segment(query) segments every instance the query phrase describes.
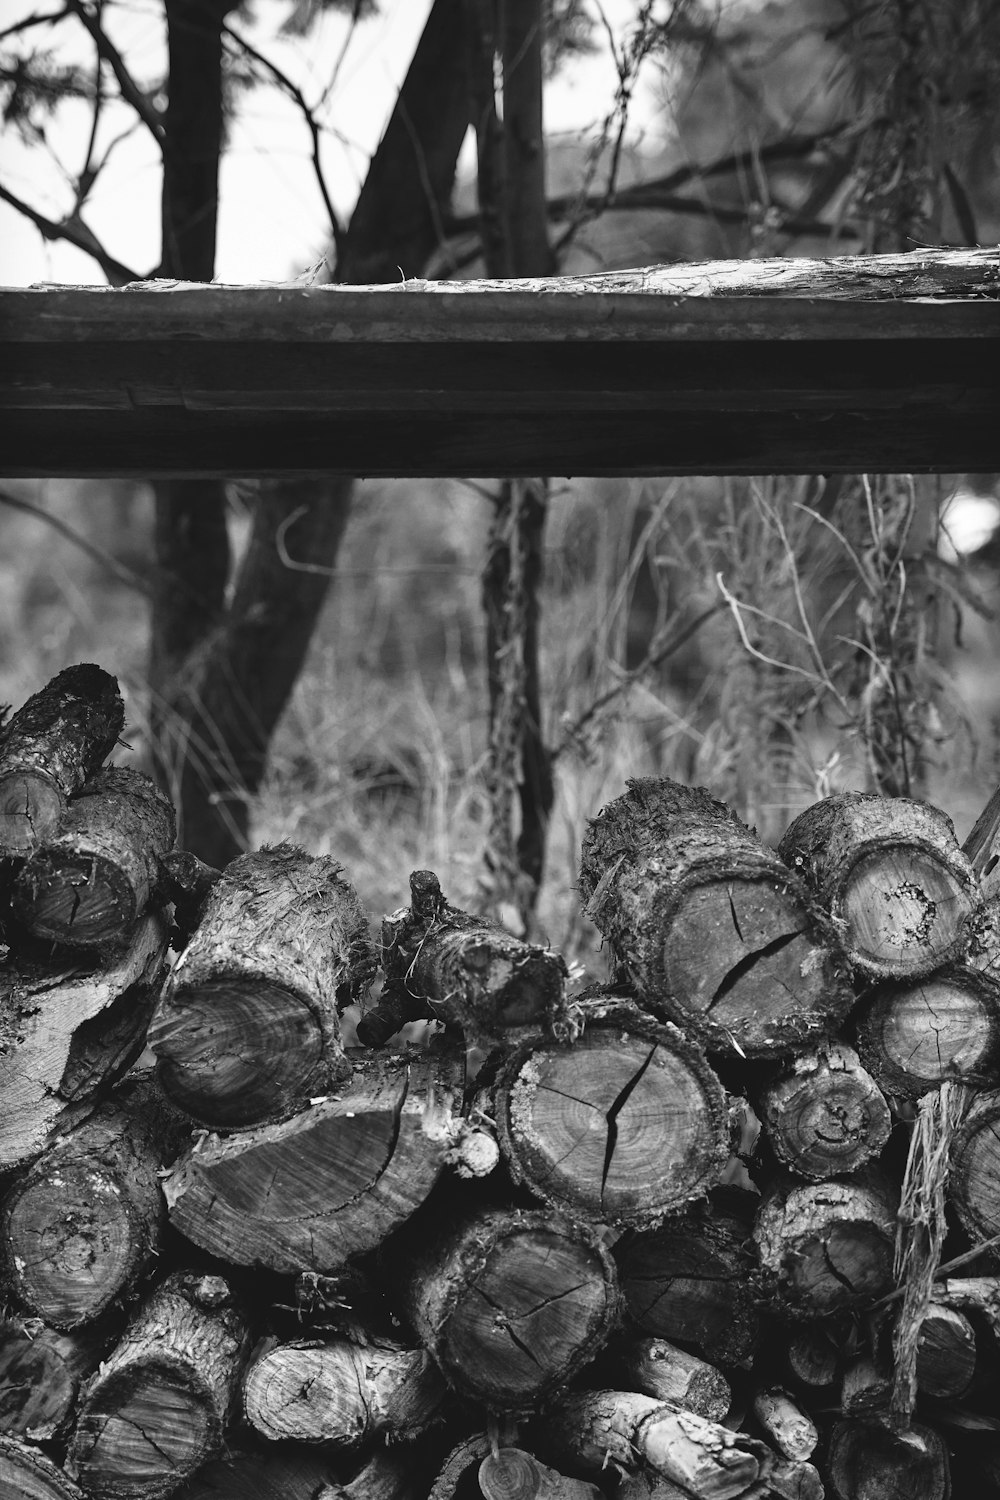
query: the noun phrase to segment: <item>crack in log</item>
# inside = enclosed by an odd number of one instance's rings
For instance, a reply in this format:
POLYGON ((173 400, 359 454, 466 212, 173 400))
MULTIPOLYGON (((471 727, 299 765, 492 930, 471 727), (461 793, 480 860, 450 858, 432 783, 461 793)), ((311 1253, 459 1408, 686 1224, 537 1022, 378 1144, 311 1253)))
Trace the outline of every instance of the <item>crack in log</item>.
POLYGON ((617 1120, 619 1115, 647 1070, 657 1049, 655 1042, 644 1061, 624 1086, 606 1113, 607 1129, 606 1145, 601 1184, 601 1194, 603 1199, 618 1138, 617 1120))
POLYGON ((515 1332, 511 1323, 510 1315, 503 1306, 492 1298, 481 1286, 477 1286, 478 1293, 494 1311, 495 1315, 493 1322, 495 1327, 507 1334, 516 1347, 541 1371, 545 1368, 535 1355, 531 1349, 515 1332))
POLYGON ((727 892, 733 924, 737 935, 741 942, 745 941, 743 935, 739 922, 732 894, 732 888, 728 887, 727 892))
POLYGON ((708 1015, 721 1000, 725 998, 744 977, 760 962, 776 955, 800 936, 805 935, 800 929, 792 932, 779 935, 763 947, 748 954, 735 965, 725 976, 716 990, 704 1014, 708 1015))

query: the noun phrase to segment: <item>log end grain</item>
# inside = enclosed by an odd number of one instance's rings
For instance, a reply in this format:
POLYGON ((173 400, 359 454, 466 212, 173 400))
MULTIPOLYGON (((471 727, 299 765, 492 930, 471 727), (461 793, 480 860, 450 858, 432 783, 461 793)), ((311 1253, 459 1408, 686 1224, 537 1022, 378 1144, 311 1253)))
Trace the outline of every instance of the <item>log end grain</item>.
POLYGON ((848 1420, 836 1424, 830 1437, 826 1469, 833 1496, 838 1500, 946 1500, 950 1492, 948 1453, 942 1440, 933 1429, 914 1423, 907 1432, 897 1434, 878 1420, 848 1420))
POLYGON ((844 1308, 864 1309, 891 1289, 896 1207, 889 1186, 877 1180, 848 1179, 776 1189, 760 1206, 754 1229, 761 1265, 778 1305, 791 1314, 807 1318, 821 1317, 844 1308))
POLYGON ((798 1057, 762 1090, 756 1106, 766 1137, 778 1160, 796 1174, 815 1180, 854 1172, 878 1156, 889 1139, 892 1118, 883 1095, 851 1049, 842 1043, 830 1043, 798 1057))
MULTIPOLYGON (((981 1093, 975 1099, 954 1139, 947 1193, 958 1217, 974 1245, 1000 1235, 1000 1088, 981 1093)), ((995 1248, 987 1253, 995 1265, 1000 1260, 1000 1253, 995 1248)))
POLYGON ((51 778, 41 772, 24 768, 0 776, 0 855, 7 857, 25 857, 56 832, 65 808, 65 798, 51 778))
POLYGON ((979 1084, 995 1078, 1000 1067, 1000 990, 995 981, 971 967, 953 966, 919 980, 882 985, 864 1006, 858 1019, 858 1047, 866 1065, 886 1092, 914 1099, 950 1079, 979 1084))
POLYGON ((84 1500, 83 1493, 64 1471, 36 1448, 17 1439, 0 1434, 0 1497, 4 1500, 84 1500))

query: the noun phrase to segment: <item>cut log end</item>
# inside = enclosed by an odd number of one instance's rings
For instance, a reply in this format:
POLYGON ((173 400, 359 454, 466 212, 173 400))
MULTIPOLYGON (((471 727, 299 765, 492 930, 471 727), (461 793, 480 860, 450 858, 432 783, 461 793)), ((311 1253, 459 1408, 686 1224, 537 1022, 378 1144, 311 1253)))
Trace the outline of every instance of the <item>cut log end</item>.
POLYGON ((886 1188, 865 1186, 856 1179, 796 1187, 771 1195, 758 1212, 755 1231, 762 1267, 771 1281, 776 1295, 788 1310, 804 1318, 821 1317, 844 1308, 869 1306, 892 1287, 895 1212, 886 1188))
MULTIPOLYGON (((960 1221, 974 1244, 1000 1236, 1000 1088, 979 1095, 970 1109, 964 1123, 954 1141, 948 1193, 960 1221)), ((994 1262, 999 1258, 994 1248, 989 1254, 994 1262)))
POLYGON ((989 1080, 1000 1062, 1000 1009, 996 984, 974 970, 959 967, 945 970, 917 982, 880 987, 859 1022, 859 1047, 867 1064, 886 1092, 913 1098, 953 1078, 969 1082, 989 1080))
POLYGON ((20 911, 26 927, 34 936, 70 946, 100 947, 118 943, 130 929, 137 915, 134 893, 117 866, 99 855, 52 849, 39 851, 18 878, 15 889, 15 905, 20 911))
POLYGON ((880 1154, 889 1138, 892 1120, 885 1099, 852 1050, 840 1044, 832 1044, 804 1056, 762 1091, 758 1110, 768 1139, 778 1159, 799 1175, 817 1180, 855 1171, 880 1154))
POLYGON ((937 968, 956 956, 962 945, 964 923, 973 910, 974 894, 971 882, 963 882, 952 868, 928 850, 904 847, 874 850, 857 861, 844 884, 840 913, 847 924, 846 946, 853 957, 875 974, 906 975, 937 968))
POLYGON ((72 1454, 77 1477, 87 1491, 104 1496, 142 1495, 147 1500, 168 1495, 177 1485, 178 1479, 193 1472, 212 1452, 221 1437, 215 1413, 206 1404, 196 1383, 168 1364, 149 1364, 141 1372, 125 1371, 104 1383, 99 1400, 87 1405, 74 1435, 72 1454))
POLYGON ((53 834, 57 828, 65 806, 65 799, 56 785, 42 773, 18 769, 0 777, 0 854, 15 857, 29 854, 53 834))
POLYGON ((318 1073, 322 1055, 322 1036, 316 1017, 300 996, 277 984, 258 978, 251 983, 237 976, 206 981, 194 987, 180 986, 162 1000, 147 1037, 157 1056, 159 1081, 172 1100, 191 1117, 213 1127, 239 1128, 294 1108, 303 1091, 303 1081, 318 1073))
POLYGON ((833 1495, 839 1500, 946 1500, 950 1490, 948 1456, 942 1440, 932 1429, 914 1424, 907 1432, 897 1434, 877 1420, 853 1420, 837 1423, 830 1438, 827 1469, 833 1495))

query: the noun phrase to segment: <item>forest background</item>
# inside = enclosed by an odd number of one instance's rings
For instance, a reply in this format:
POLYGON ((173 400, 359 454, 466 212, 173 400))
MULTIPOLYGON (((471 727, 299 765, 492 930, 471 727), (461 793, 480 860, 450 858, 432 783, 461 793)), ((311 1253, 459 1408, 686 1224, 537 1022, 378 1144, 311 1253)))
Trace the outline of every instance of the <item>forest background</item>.
MULTIPOLYGON (((182 809, 184 842, 211 861, 282 838, 337 857, 375 914, 400 905, 410 868, 434 867, 453 902, 496 912, 589 965, 596 943, 574 889, 583 824, 634 775, 663 774, 707 786, 771 839, 815 797, 850 786, 929 796, 966 832, 1000 777, 998 475, 502 481, 502 476, 440 481, 266 483, 5 481, 0 485, 0 702, 17 704, 70 661, 96 661, 120 677, 127 701, 126 763, 155 768, 182 809)), ((1000 241, 1000 10, 989 0, 717 0, 600 4, 595 0, 434 0, 433 5, 324 5, 321 0, 59 0, 8 7, 0 31, 2 281, 126 282, 149 274, 187 279, 384 281, 413 276, 552 274, 724 257, 845 254, 1000 241)))

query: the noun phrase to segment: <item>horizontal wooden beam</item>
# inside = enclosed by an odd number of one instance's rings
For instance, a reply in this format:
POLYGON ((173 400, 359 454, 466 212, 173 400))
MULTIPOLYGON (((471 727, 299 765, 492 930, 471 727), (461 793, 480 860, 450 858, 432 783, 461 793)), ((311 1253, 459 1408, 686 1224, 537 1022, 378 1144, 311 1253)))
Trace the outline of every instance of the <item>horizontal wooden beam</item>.
POLYGON ((736 261, 537 281, 441 283, 407 282, 391 287, 304 286, 228 287, 146 282, 122 289, 44 287, 0 292, 0 467, 8 476, 352 473, 375 475, 732 473, 1000 469, 1000 252, 969 251, 811 261, 736 261))

